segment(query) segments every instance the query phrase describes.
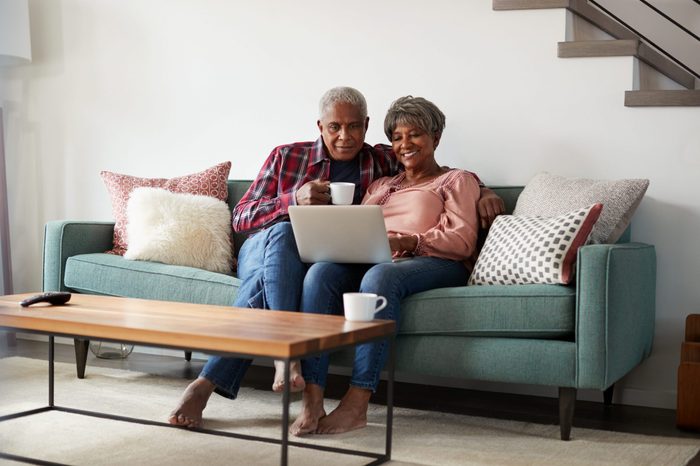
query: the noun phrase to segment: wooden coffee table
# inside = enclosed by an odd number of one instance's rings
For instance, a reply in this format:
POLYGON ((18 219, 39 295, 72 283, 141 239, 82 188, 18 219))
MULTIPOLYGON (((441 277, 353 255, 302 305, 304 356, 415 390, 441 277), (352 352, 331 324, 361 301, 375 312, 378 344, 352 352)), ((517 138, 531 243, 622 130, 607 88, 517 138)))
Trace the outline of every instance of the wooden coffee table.
MULTIPOLYGON (((0 328, 49 335, 48 373, 49 392, 48 406, 0 417, 1 421, 52 410, 139 423, 177 428, 167 423, 151 421, 58 406, 54 405, 54 336, 60 336, 118 342, 191 351, 199 351, 229 357, 258 357, 285 361, 281 440, 277 439, 201 429, 196 430, 202 432, 281 445, 281 464, 286 465, 288 458, 288 445, 374 458, 369 464, 378 464, 391 460, 394 360, 394 337, 395 325, 394 321, 348 322, 341 316, 333 316, 147 300, 75 294, 66 306, 51 306, 39 305, 23 308, 17 303, 32 294, 0 296, 0 328), (306 358, 320 353, 352 347, 358 344, 382 339, 389 340, 391 350, 388 365, 386 439, 384 453, 366 452, 288 441, 289 410, 289 364, 291 360, 306 358)), ((0 457, 24 461, 32 459, 1 453, 0 457)))

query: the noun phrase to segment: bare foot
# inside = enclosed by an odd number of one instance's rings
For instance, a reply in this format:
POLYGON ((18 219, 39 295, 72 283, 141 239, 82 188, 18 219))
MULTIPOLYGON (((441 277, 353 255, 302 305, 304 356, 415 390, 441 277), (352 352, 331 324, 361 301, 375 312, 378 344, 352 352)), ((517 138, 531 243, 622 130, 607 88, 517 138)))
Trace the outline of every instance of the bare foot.
POLYGON ((304 391, 302 399, 302 411, 289 429, 290 434, 296 436, 302 436, 316 431, 319 420, 326 415, 323 404, 323 388, 315 384, 308 384, 304 391))
POLYGON ((214 392, 215 385, 207 379, 202 377, 199 377, 187 386, 181 398, 178 406, 170 415, 168 420, 170 424, 191 428, 199 428, 202 424, 202 414, 210 396, 214 392))
POLYGON ((367 425, 367 414, 369 399, 372 391, 351 386, 336 408, 328 415, 319 420, 316 434, 335 434, 342 433, 362 428, 367 425))
MULTIPOLYGON (((290 392, 298 392, 304 390, 306 384, 301 372, 300 360, 295 360, 290 362, 290 392)), ((272 389, 275 392, 281 393, 284 389, 285 382, 284 381, 284 361, 274 361, 275 369, 275 374, 272 389)))

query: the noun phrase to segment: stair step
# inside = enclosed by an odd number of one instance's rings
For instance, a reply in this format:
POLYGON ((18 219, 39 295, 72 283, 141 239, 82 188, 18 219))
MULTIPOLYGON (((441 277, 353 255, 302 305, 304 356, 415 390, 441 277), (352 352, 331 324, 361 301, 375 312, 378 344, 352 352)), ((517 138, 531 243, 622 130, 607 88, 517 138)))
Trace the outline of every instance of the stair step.
POLYGON ((627 39, 623 40, 594 40, 580 41, 558 42, 558 57, 562 58, 585 57, 633 56, 637 55, 639 47, 639 40, 634 40, 627 39))
POLYGON ((665 106, 700 106, 700 90, 646 90, 642 91, 625 91, 625 106, 630 107, 645 107, 650 106, 654 107, 665 106))
POLYGON ((636 39, 624 39, 620 40, 603 40, 558 42, 558 58, 589 57, 633 56, 644 62, 688 89, 693 89, 695 85, 695 80, 693 76, 682 69, 652 48, 636 39))
MULTIPOLYGON (((690 73, 659 52, 639 40, 638 36, 633 32, 583 0, 492 0, 492 6, 494 10, 512 10, 558 8, 565 8, 619 40, 624 41, 629 40, 639 42, 636 53, 622 55, 632 55, 636 57, 688 89, 693 90, 695 86, 695 77, 690 73)), ((590 55, 593 56, 618 56, 610 54, 612 49, 630 47, 629 43, 616 45, 606 45, 611 49, 607 49, 608 55, 590 55)), ((585 46, 565 45, 566 53, 577 48, 586 48, 585 46)), ((560 42, 560 53, 562 53, 562 47, 560 42)), ((583 42, 597 42, 595 41, 579 41, 583 42)))
POLYGON ((493 10, 507 10, 530 9, 540 9, 561 8, 565 8, 569 6, 569 0, 493 0, 492 6, 493 10))

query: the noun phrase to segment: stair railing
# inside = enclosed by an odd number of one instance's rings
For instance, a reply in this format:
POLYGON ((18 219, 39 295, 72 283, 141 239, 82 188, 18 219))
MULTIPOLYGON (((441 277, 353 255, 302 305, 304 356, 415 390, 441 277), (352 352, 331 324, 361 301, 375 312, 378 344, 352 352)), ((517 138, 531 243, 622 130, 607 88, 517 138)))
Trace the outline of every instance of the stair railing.
MULTIPOLYGON (((652 46, 675 63, 699 79, 700 79, 700 74, 685 64, 644 35, 595 0, 587 0, 587 2, 600 10, 610 17, 615 20, 634 33, 647 43, 652 46)), ((679 29, 689 35, 700 43, 700 37, 669 16, 646 0, 638 0, 660 16, 670 22, 679 29)), ((700 0, 693 0, 696 4, 700 5, 700 0)))

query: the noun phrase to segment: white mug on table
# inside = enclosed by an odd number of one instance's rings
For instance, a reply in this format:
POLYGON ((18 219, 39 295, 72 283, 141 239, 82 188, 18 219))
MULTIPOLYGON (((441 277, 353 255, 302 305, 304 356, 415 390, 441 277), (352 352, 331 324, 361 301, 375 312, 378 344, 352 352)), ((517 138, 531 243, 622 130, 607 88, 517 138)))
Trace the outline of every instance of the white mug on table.
POLYGON ((385 308, 387 304, 387 298, 373 293, 360 293, 354 292, 352 293, 344 293, 343 296, 345 318, 350 321, 369 321, 374 319, 375 314, 385 308))

